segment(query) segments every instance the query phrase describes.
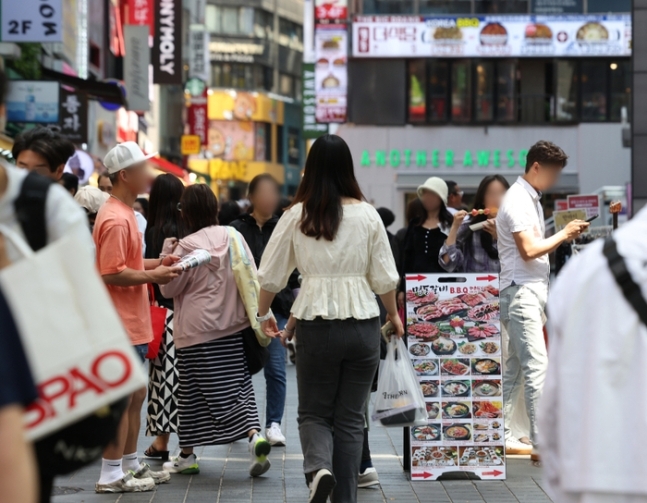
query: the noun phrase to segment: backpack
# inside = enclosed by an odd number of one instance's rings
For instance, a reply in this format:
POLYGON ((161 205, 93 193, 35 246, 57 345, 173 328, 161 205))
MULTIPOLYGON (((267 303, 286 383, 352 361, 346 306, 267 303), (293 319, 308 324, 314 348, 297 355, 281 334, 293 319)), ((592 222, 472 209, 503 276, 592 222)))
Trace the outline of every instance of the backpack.
MULTIPOLYGON (((72 424, 37 441, 34 445, 39 468, 41 483, 41 502, 49 501, 54 477, 72 472, 100 458, 104 449, 115 437, 119 423, 128 403, 128 396, 72 424)), ((46 204, 48 191, 53 182, 31 171, 24 180, 18 197, 14 203, 14 207, 18 221, 29 245, 35 252, 47 246, 47 238, 46 204)))

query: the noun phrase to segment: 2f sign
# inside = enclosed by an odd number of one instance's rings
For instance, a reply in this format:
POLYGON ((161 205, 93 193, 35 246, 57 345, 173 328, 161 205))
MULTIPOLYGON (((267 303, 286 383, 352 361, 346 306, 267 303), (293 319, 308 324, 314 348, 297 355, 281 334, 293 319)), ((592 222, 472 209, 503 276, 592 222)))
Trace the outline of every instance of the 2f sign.
POLYGON ((62 0, 1 0, 2 8, 2 41, 7 42, 62 42, 61 18, 62 10, 62 0))

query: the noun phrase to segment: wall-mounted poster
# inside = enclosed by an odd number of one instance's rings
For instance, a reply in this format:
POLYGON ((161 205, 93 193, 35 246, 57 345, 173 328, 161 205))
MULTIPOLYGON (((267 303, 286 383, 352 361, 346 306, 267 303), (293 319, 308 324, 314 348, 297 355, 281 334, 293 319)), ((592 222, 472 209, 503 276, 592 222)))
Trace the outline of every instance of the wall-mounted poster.
POLYGON ((506 475, 502 383, 502 361, 501 332, 499 316, 499 279, 497 274, 409 274, 406 279, 407 331, 409 354, 425 398, 428 415, 428 425, 411 428, 411 480, 435 480, 444 473, 461 471, 473 473, 482 479, 504 479, 506 475))
POLYGON ((31 123, 59 123, 59 99, 60 87, 58 82, 51 81, 9 80, 7 93, 5 101, 8 122, 31 123))
POLYGON ((209 121, 208 136, 208 149, 212 157, 227 160, 254 160, 254 123, 245 121, 214 121, 209 121))
POLYGON ((347 49, 348 45, 346 25, 317 25, 315 33, 315 76, 316 102, 316 121, 320 123, 345 122, 346 118, 347 94, 347 83, 348 79, 347 68, 347 49))

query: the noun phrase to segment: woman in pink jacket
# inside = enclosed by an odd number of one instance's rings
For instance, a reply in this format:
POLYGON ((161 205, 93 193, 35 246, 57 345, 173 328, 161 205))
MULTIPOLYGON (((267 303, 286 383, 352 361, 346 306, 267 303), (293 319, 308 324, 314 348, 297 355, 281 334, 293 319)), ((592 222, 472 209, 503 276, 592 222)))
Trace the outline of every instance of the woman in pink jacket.
MULTIPOLYGON (((267 457, 272 446, 258 433, 261 429, 250 373, 245 360, 242 331, 250 330, 250 323, 236 285, 229 255, 229 235, 226 227, 219 226, 217 221, 218 201, 207 185, 195 185, 186 189, 178 206, 189 234, 178 242, 172 253, 181 257, 197 249, 206 249, 211 255, 211 263, 187 271, 160 289, 163 295, 174 299, 175 313, 174 337, 180 381, 178 398, 179 414, 179 438, 182 451, 176 459, 165 464, 164 469, 172 473, 191 474, 199 473, 199 466, 193 450, 196 446, 229 444, 242 438, 249 438, 251 459, 250 476, 260 476, 269 469, 270 463, 267 457)), ((248 256, 253 255, 241 236, 248 256)))

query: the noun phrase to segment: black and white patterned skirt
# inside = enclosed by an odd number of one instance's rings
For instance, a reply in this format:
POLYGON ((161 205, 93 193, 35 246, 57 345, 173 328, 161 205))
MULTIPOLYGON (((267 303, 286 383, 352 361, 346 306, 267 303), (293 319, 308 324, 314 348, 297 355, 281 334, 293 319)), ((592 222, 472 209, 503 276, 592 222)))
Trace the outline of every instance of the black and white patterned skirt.
POLYGON ((253 429, 261 430, 252 382, 245 360, 242 334, 238 333, 231 336, 177 350, 177 363, 180 379, 178 399, 180 419, 179 436, 181 447, 189 447, 228 444, 248 436, 248 432, 253 429))

